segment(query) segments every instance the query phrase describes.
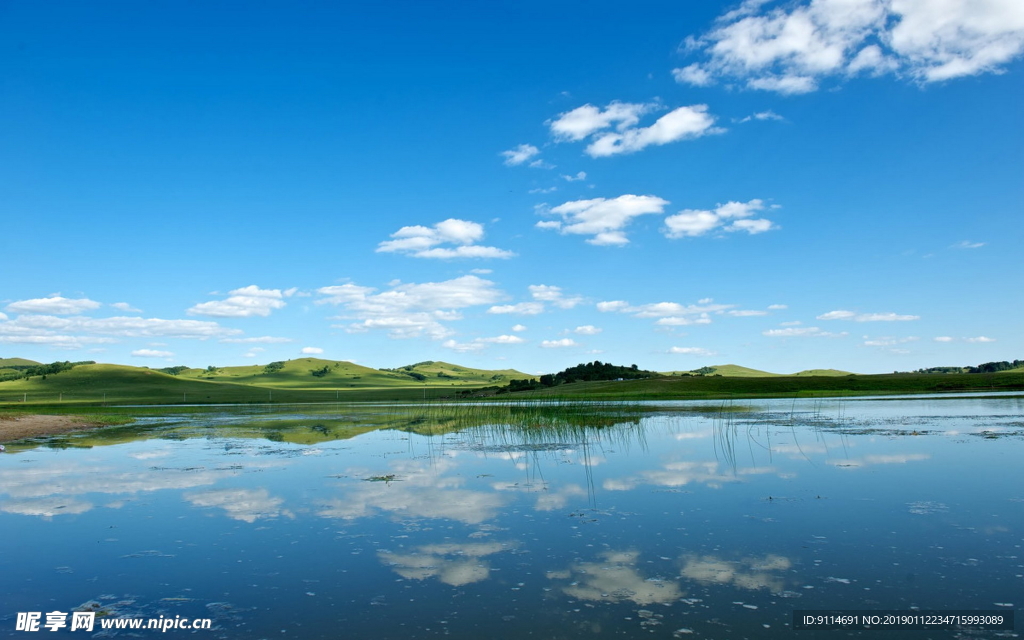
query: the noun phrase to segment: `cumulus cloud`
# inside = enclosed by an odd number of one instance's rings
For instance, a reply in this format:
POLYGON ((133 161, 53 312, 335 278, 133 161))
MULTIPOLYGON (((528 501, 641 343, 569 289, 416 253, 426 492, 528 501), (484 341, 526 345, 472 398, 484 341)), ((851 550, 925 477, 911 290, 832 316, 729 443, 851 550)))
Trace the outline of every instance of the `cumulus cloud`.
POLYGON ((557 340, 546 340, 541 342, 540 346, 543 348, 563 348, 577 346, 579 345, 573 340, 569 338, 565 338, 557 340))
POLYGON ((681 140, 698 138, 705 135, 724 132, 724 129, 714 127, 715 118, 707 113, 707 105, 695 105, 676 109, 661 117, 648 127, 632 128, 619 132, 607 132, 597 136, 587 147, 585 152, 592 157, 604 157, 625 153, 632 153, 653 145, 658 146, 681 140))
POLYGON ((584 326, 577 326, 574 332, 581 335, 596 335, 602 332, 602 329, 592 325, 582 325, 584 326))
POLYGON ((951 342, 955 339, 949 336, 939 336, 932 339, 935 341, 944 343, 951 342))
POLYGON ((510 150, 502 151, 500 155, 505 158, 504 163, 508 166, 518 166, 530 160, 539 154, 540 150, 535 146, 528 144, 521 144, 510 150))
POLYGON ((471 274, 454 279, 440 282, 396 284, 389 290, 378 293, 373 288, 350 284, 322 287, 316 291, 322 297, 315 303, 342 307, 345 313, 339 318, 356 321, 340 327, 350 332, 385 330, 393 338, 408 338, 424 336, 440 340, 448 337, 453 333, 443 322, 461 319, 460 310, 475 306, 493 304, 506 296, 490 281, 471 274))
POLYGON ((508 258, 514 256, 513 252, 492 247, 475 244, 484 237, 484 226, 475 222, 451 218, 429 227, 417 225, 403 227, 391 235, 392 240, 380 242, 376 252, 399 253, 420 258, 450 259, 455 258, 508 258), (452 248, 438 245, 456 245, 452 248))
POLYGON ((638 127, 641 116, 663 108, 657 103, 638 104, 614 101, 603 108, 588 104, 561 114, 556 118, 548 122, 551 133, 557 141, 580 141, 591 138, 585 153, 595 158, 639 151, 649 146, 657 146, 725 131, 714 126, 716 118, 707 112, 707 105, 699 104, 677 108, 662 116, 648 127, 638 127))
POLYGON ((663 326, 678 326, 711 324, 711 314, 721 314, 733 308, 737 305, 715 303, 712 299, 706 298, 698 301, 698 303, 685 305, 677 302, 663 302, 633 305, 625 301, 603 301, 596 304, 598 311, 609 313, 626 313, 638 318, 657 318, 656 324, 663 326))
POLYGON ((718 205, 714 210, 705 210, 687 209, 666 218, 664 233, 669 238, 694 237, 704 235, 712 231, 719 230, 729 232, 744 231, 752 235, 777 228, 770 220, 762 218, 751 219, 766 207, 761 199, 754 199, 745 203, 732 201, 718 205))
POLYGON ((287 305, 284 299, 293 295, 297 289, 290 289, 283 291, 279 289, 260 289, 256 284, 230 291, 229 297, 223 300, 206 302, 195 305, 186 311, 190 315, 201 315, 213 317, 250 317, 255 316, 268 317, 273 310, 282 308, 287 305))
POLYGON ((633 218, 648 214, 661 214, 669 202, 658 197, 646 195, 640 196, 628 194, 611 199, 599 198, 566 202, 545 212, 556 215, 562 220, 544 221, 536 225, 541 228, 549 228, 557 230, 562 234, 571 234, 592 236, 585 241, 595 245, 623 245, 629 242, 624 231, 633 218))
POLYGON ((534 300, 550 303, 557 307, 564 309, 571 309, 583 302, 584 299, 580 296, 567 296, 560 287, 551 285, 529 285, 528 288, 534 300))
POLYGON ((913 315, 897 314, 892 312, 878 313, 857 313, 846 310, 834 310, 815 317, 819 320, 850 320, 858 322, 877 322, 912 321, 920 319, 920 316, 913 315))
POLYGON ((69 299, 56 295, 51 297, 18 301, 8 304, 6 310, 13 313, 27 314, 74 315, 99 308, 101 303, 85 298, 77 299, 69 299))
POLYGON ((656 104, 642 104, 613 101, 603 109, 590 104, 585 105, 561 114, 548 123, 552 134, 558 141, 580 141, 597 132, 613 127, 620 131, 624 131, 638 124, 640 116, 656 108, 656 104))
POLYGON ((311 355, 316 355, 323 354, 324 349, 317 347, 304 347, 300 350, 302 354, 311 355))
POLYGON ((528 329, 525 325, 519 324, 515 324, 511 329, 512 331, 517 332, 522 332, 527 330, 528 329))
POLYGON ((807 0, 781 5, 761 0, 747 0, 740 8, 723 15, 709 32, 697 38, 687 38, 686 48, 701 55, 702 60, 672 71, 676 81, 702 87, 720 80, 742 82, 748 87, 791 95, 815 91, 827 77, 840 79, 860 74, 874 75, 895 74, 924 84, 985 73, 998 73, 1024 50, 1024 7, 1016 0, 807 0))
POLYGON ((132 313, 141 313, 141 310, 133 307, 128 303, 124 302, 117 302, 110 305, 110 306, 120 311, 132 313))
POLYGON ((453 350, 457 352, 472 352, 481 350, 492 344, 503 345, 511 345, 524 343, 526 340, 518 336, 512 335, 501 335, 492 337, 476 338, 469 342, 461 343, 451 339, 444 342, 442 346, 453 350))
POLYGON ((965 338, 965 341, 971 343, 989 343, 997 341, 993 338, 982 336, 975 337, 965 338))
POLYGON ((169 351, 148 349, 138 349, 131 352, 131 357, 156 358, 169 358, 174 356, 174 353, 169 351))
POLYGON ((575 175, 562 175, 561 177, 565 180, 569 182, 573 182, 585 180, 587 176, 586 172, 580 171, 575 175))

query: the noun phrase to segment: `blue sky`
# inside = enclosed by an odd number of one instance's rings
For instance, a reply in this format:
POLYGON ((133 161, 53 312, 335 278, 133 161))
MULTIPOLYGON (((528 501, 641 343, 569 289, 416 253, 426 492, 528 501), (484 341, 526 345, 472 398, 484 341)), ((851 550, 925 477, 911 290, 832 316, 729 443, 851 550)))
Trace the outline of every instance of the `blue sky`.
POLYGON ((587 3, 141 3, 6 2, 0 5, 0 247, 0 357, 90 360, 149 366, 248 364, 313 355, 386 368, 429 359, 540 373, 595 359, 665 371, 731 363, 780 372, 829 367, 867 373, 1024 358, 1021 284, 1024 186, 1024 6, 1016 0, 826 0, 748 3, 587 3))

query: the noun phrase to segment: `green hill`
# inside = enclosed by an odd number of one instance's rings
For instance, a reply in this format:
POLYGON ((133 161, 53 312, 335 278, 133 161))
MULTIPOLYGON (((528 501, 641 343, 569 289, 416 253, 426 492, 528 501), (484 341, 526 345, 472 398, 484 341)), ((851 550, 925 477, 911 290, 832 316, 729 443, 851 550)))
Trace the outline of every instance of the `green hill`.
POLYGON ((277 367, 259 365, 205 369, 189 369, 180 373, 179 378, 278 388, 303 389, 355 389, 432 386, 481 386, 489 384, 504 384, 511 379, 524 379, 530 376, 514 370, 491 371, 474 369, 443 362, 427 361, 390 370, 379 370, 345 361, 337 361, 314 358, 302 358, 283 362, 277 367))
POLYGON ((493 371, 473 369, 442 362, 425 362, 394 370, 378 370, 352 363, 312 358, 303 358, 273 364, 203 369, 172 367, 165 371, 121 365, 99 364, 83 364, 59 373, 0 382, 0 403, 97 403, 182 404, 292 402, 325 402, 344 399, 357 400, 419 399, 452 395, 452 388, 470 388, 505 384, 511 379, 524 379, 530 377, 514 370, 493 371))
POLYGON ((22 358, 0 358, 0 368, 34 366, 38 366, 42 363, 22 358))

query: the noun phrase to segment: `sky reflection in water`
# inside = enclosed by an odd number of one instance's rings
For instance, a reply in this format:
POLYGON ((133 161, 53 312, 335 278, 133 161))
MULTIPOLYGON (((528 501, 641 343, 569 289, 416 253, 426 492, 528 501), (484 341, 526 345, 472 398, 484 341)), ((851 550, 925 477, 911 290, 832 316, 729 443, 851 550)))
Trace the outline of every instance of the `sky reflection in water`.
POLYGON ((374 637, 522 637, 531 632, 545 636, 773 637, 786 633, 792 609, 989 609, 1019 607, 1024 587, 1024 489, 1018 464, 1024 452, 1024 401, 1019 395, 998 398, 768 401, 723 404, 697 412, 668 408, 588 429, 571 425, 543 430, 449 426, 431 437, 404 430, 353 428, 347 439, 331 439, 341 429, 373 421, 328 408, 249 417, 217 412, 163 419, 134 437, 97 434, 62 440, 70 448, 14 447, 0 459, 0 521, 6 542, 0 565, 8 585, 7 610, 0 612, 0 636, 14 635, 14 612, 67 610, 92 600, 116 614, 215 617, 215 637, 374 637))

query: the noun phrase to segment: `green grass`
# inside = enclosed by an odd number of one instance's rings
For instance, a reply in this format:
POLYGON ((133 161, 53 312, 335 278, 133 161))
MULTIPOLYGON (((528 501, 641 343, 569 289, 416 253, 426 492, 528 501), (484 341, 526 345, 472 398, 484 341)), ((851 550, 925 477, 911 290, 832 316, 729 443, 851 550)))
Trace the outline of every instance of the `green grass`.
POLYGON ((21 358, 0 358, 0 368, 6 367, 27 366, 39 366, 41 363, 34 361, 21 358))
POLYGON ((81 365, 59 374, 0 382, 0 405, 50 405, 149 404, 202 404, 291 403, 349 401, 426 400, 452 396, 458 388, 483 385, 470 383, 454 384, 452 380, 440 379, 427 385, 402 375, 402 380, 382 376, 354 385, 344 372, 352 372, 357 365, 339 367, 339 371, 320 378, 313 377, 308 371, 329 361, 304 359, 293 361, 274 377, 246 375, 198 376, 183 375, 175 376, 150 369, 110 364, 81 365), (264 377, 269 379, 265 384, 258 384, 264 377))
MULTIPOLYGON (((380 371, 351 363, 308 358, 288 361, 281 371, 266 375, 262 366, 228 367, 211 372, 195 368, 176 376, 144 368, 108 364, 80 365, 63 373, 0 382, 0 407, 28 407, 57 411, 80 406, 131 404, 242 404, 354 402, 365 401, 420 401, 453 398, 458 390, 505 384, 508 378, 526 375, 513 370, 495 371, 478 370, 442 362, 420 363, 411 369, 427 378, 422 382, 398 372, 380 371), (329 374, 315 378, 311 372, 326 366, 329 374)), ((693 376, 668 376, 644 380, 577 383, 499 398, 562 398, 603 400, 724 398, 790 396, 833 396, 878 394, 933 393, 960 391, 1000 391, 1024 389, 1024 370, 986 374, 913 374, 853 375, 831 370, 811 370, 792 375, 752 375, 756 371, 734 365, 721 365, 729 375, 693 376)))
POLYGON ((511 379, 526 379, 528 375, 512 370, 488 371, 468 368, 441 362, 426 362, 412 367, 410 371, 426 376, 422 381, 399 371, 378 370, 345 361, 336 361, 313 358, 288 360, 280 371, 266 373, 263 365, 218 368, 212 372, 202 369, 190 369, 177 376, 183 379, 223 382, 272 388, 309 389, 377 389, 391 387, 427 386, 436 387, 504 385, 511 379), (328 374, 314 377, 311 372, 328 367, 328 374))

